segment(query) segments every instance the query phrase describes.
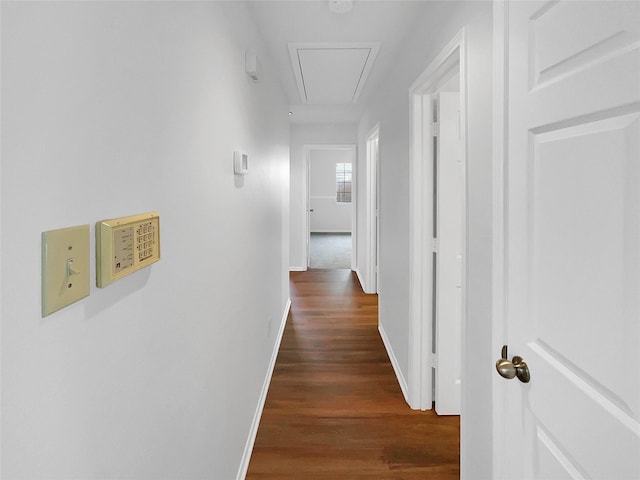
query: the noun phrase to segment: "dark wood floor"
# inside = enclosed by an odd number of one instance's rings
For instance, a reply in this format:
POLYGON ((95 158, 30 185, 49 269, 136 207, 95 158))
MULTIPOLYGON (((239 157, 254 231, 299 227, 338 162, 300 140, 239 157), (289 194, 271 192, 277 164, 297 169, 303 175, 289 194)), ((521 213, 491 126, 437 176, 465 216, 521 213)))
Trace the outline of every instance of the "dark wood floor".
POLYGON ((410 411, 403 397, 377 329, 377 295, 364 295, 354 274, 347 270, 311 270, 291 273, 292 310, 288 318, 246 479, 310 480, 459 479, 459 417, 439 417, 431 412, 410 411))

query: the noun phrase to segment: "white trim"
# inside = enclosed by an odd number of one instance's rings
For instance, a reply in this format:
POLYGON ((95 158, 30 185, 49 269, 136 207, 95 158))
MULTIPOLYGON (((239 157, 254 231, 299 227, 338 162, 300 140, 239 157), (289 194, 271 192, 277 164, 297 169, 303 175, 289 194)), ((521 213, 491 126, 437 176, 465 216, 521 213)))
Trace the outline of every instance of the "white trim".
POLYGON ((351 270, 355 269, 356 250, 357 242, 356 238, 357 234, 356 223, 357 195, 357 149, 355 144, 305 144, 303 147, 303 178, 304 178, 302 195, 305 200, 305 207, 303 210, 302 232, 304 259, 304 265, 302 271, 306 271, 310 265, 310 248, 309 243, 310 233, 310 194, 309 196, 310 188, 310 155, 312 150, 339 150, 350 151, 352 154, 352 202, 350 202, 351 207, 352 243, 351 270))
MULTIPOLYGON (((505 315, 506 311, 505 283, 506 279, 506 246, 507 238, 505 216, 508 206, 506 202, 506 180, 508 150, 505 143, 507 139, 508 75, 508 3, 503 0, 494 1, 493 18, 494 30, 493 43, 494 47, 493 98, 493 216, 492 278, 492 350, 498 358, 501 347, 507 343, 505 315)), ((492 430, 493 446, 492 471, 496 479, 505 479, 504 466, 507 455, 505 414, 507 402, 506 384, 498 375, 494 375, 492 385, 492 430)))
POLYGON ((366 142, 366 188, 365 193, 366 199, 365 203, 366 213, 365 222, 366 220, 366 256, 367 286, 366 293, 378 293, 378 232, 377 223, 379 222, 378 186, 379 152, 379 137, 380 127, 378 122, 368 134, 366 142), (378 141, 377 151, 374 159, 372 158, 371 149, 371 145, 374 140, 378 141))
MULTIPOLYGON (((432 346, 432 326, 431 312, 433 284, 432 269, 431 226, 434 222, 432 209, 424 207, 426 202, 433 194, 433 169, 428 166, 432 159, 433 143, 431 136, 423 134, 432 118, 431 94, 436 92, 443 83, 448 80, 453 69, 459 69, 460 79, 461 116, 463 123, 462 135, 463 149, 463 167, 465 171, 465 189, 463 233, 463 249, 462 280, 463 284, 462 333, 462 345, 464 345, 466 314, 467 244, 466 240, 467 202, 467 125, 466 114, 467 92, 466 53, 466 37, 464 27, 445 47, 410 87, 410 180, 410 277, 409 294, 410 324, 408 370, 408 402, 412 409, 431 409, 433 397, 430 361, 432 346)), ((464 366, 464 348, 461 361, 464 366)), ((465 386, 463 377, 462 383, 463 393, 465 386)))
POLYGON ((289 268, 289 272, 296 272, 307 271, 307 269, 303 267, 299 266, 294 266, 289 268))
POLYGON ((308 269, 310 262, 310 197, 309 190, 310 192, 310 171, 309 167, 310 157, 310 153, 313 148, 313 145, 303 145, 303 181, 302 196, 304 200, 304 207, 302 211, 303 218, 301 223, 302 227, 302 233, 301 237, 303 241, 302 250, 304 253, 304 257, 303 272, 308 269))
MULTIPOLYGON (((0 153, 0 207, 2 206, 2 187, 3 167, 2 156, 0 153)), ((0 220, 0 266, 2 263, 2 253, 3 251, 1 247, 2 241, 2 223, 0 220)), ((3 369, 0 368, 0 399, 5 398, 2 394, 3 391, 2 386, 3 385, 2 378, 2 373, 3 369)), ((2 327, 2 308, 0 308, 0 340, 3 340, 2 327)), ((2 117, 0 114, 0 144, 2 144, 4 129, 1 128, 2 122, 2 117)), ((2 62, 0 62, 0 87, 2 84, 2 62)), ((0 5, 0 24, 2 24, 2 8, 0 5)), ((0 458, 0 478, 2 475, 2 462, 0 458)), ((2 413, 0 408, 0 424, 2 424, 2 413)), ((3 445, 2 439, 2 435, 0 435, 0 447, 3 445)), ((0 292, 2 292, 1 286, 2 282, 1 275, 0 276, 0 292)), ((2 103, 2 94, 0 93, 0 106, 2 103)), ((0 92, 5 92, 1 87, 0 92)), ((1 447, 0 452, 4 450, 1 447)), ((3 211, 1 207, 0 212, 3 211)), ((0 271, 4 271, 1 268, 0 271)), ((6 179, 6 174, 4 176, 6 179)))
POLYGON ((353 232, 346 230, 333 230, 324 229, 320 230, 315 230, 309 233, 339 233, 350 234, 353 232))
POLYGON ((351 267, 352 272, 356 268, 357 258, 357 196, 358 192, 357 185, 358 175, 357 160, 357 147, 354 143, 352 146, 352 190, 351 195, 352 199, 351 204, 352 208, 351 213, 351 236, 352 244, 351 267))
POLYGON ((362 275, 358 267, 355 267, 355 269, 352 269, 356 274, 361 287, 364 293, 367 293, 364 287, 365 283, 362 275))
POLYGON ((261 417, 266 400, 272 376, 279 350, 286 323, 291 306, 291 299, 289 298, 285 307, 284 311, 269 365, 264 381, 254 416, 252 422, 248 438, 247 439, 237 475, 235 480, 243 480, 246 476, 254 445, 261 417))
MULTIPOLYGON (((428 305, 432 302, 432 277, 424 273, 432 270, 432 256, 429 247, 431 242, 422 240, 430 236, 422 229, 432 223, 431 212, 424 208, 425 198, 431 195, 433 182, 431 173, 423 164, 426 157, 432 149, 431 140, 425 147, 422 143, 423 113, 423 96, 412 94, 411 105, 411 121, 412 127, 410 171, 410 234, 409 243, 410 266, 409 303, 410 317, 408 371, 409 393, 408 403, 412 409, 421 409, 429 407, 432 401, 431 388, 425 389, 431 378, 431 370, 423 367, 427 365, 431 350, 431 329, 425 327, 430 322, 428 305)), ((431 103, 428 99, 425 106, 431 109, 431 103)))
POLYGON ((403 375, 397 359, 391 346, 391 342, 390 342, 382 325, 379 322, 378 329, 386 351, 394 371, 405 400, 409 404, 408 389, 408 385, 406 380, 403 375))

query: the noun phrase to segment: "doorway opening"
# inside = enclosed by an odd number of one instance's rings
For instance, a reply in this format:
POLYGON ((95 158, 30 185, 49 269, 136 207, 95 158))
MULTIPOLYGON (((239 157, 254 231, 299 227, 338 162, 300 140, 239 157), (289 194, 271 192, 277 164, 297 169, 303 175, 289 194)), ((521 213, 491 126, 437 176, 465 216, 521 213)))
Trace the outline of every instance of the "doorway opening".
POLYGON ((462 350, 465 314, 466 224, 466 112, 465 34, 463 29, 435 59, 411 87, 412 111, 411 129, 412 137, 411 153, 410 238, 411 277, 410 282, 411 336, 408 384, 410 406, 415 409, 428 410, 434 407, 438 414, 459 414, 462 383, 462 350))
POLYGON ((353 270, 355 254, 355 220, 355 145, 304 145, 306 175, 306 195, 307 201, 305 230, 306 242, 306 256, 307 268, 336 269, 348 269, 353 270))

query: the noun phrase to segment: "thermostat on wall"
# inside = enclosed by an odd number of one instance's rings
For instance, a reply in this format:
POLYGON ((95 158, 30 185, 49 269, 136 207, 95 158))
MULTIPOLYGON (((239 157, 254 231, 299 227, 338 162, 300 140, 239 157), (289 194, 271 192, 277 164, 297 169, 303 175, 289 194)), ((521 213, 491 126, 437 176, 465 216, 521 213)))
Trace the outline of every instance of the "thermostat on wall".
POLYGON ((157 212, 148 213, 100 221, 96 225, 96 282, 98 287, 102 288, 121 278, 157 262, 160 258, 160 239, 159 216, 157 212))
POLYGON ((239 151, 234 151, 234 173, 237 175, 243 175, 247 174, 248 170, 248 155, 239 151))

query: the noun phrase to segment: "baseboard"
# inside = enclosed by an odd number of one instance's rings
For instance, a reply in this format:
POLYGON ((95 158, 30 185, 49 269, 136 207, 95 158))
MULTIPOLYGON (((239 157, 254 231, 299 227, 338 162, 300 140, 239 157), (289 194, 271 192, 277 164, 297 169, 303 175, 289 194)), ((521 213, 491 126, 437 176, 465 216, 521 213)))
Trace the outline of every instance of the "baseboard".
POLYGON ((376 294, 376 292, 374 291, 368 291, 367 287, 365 286, 367 285, 358 267, 356 267, 354 271, 355 271, 361 287, 364 293, 369 294, 376 294))
POLYGON ((381 337, 389 358, 393 368, 402 392, 406 402, 409 404, 408 386, 405 378, 403 375, 396 357, 391 346, 391 344, 387 336, 381 323, 379 323, 378 328, 381 337))
POLYGON ((365 283, 363 279, 362 275, 358 267, 356 265, 355 272, 361 287, 364 292, 367 293, 365 287, 365 283))
POLYGON ((305 271, 308 269, 304 267, 294 266, 296 267, 289 267, 289 271, 291 272, 298 271, 305 271))
POLYGON ((340 230, 336 230, 325 229, 321 230, 315 230, 309 233, 337 233, 349 234, 353 233, 350 231, 340 230))
POLYGON ((272 354, 268 370, 264 382, 252 423, 248 438, 245 447, 236 479, 239 480, 244 480, 247 472, 259 425, 264 406, 280 346, 291 304, 290 298, 285 307, 277 337, 272 354))

